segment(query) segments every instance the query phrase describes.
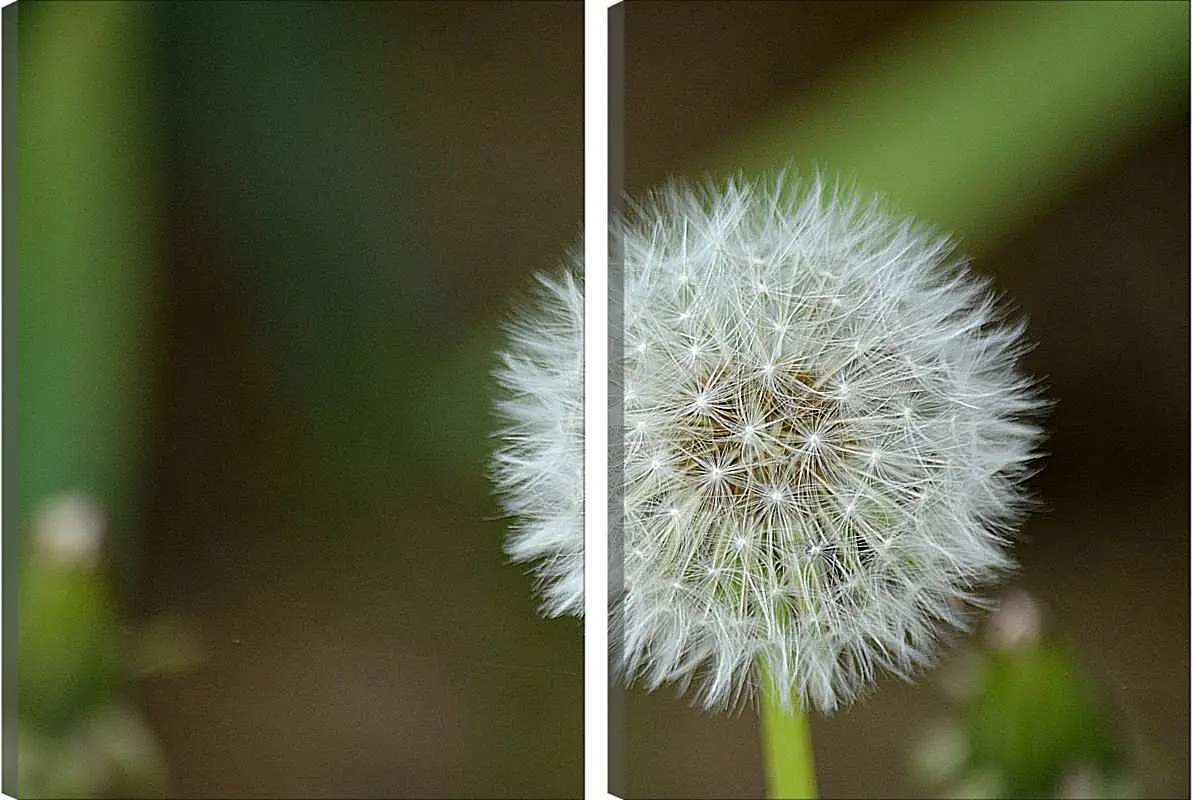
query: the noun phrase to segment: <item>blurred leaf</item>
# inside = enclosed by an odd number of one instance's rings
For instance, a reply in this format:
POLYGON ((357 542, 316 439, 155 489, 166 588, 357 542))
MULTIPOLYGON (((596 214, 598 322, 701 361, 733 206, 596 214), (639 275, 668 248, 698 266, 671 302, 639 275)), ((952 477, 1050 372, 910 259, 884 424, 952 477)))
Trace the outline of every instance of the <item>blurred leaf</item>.
POLYGON ((1141 132, 1152 129, 1163 112, 1185 107, 1189 72, 1189 3, 1163 2, 1055 2, 951 4, 941 7, 941 18, 894 37, 883 50, 862 58, 839 76, 816 85, 800 99, 706 159, 708 168, 774 171, 790 160, 803 170, 814 164, 856 181, 864 190, 885 193, 896 209, 950 229, 969 239, 974 253, 1007 230, 1038 213, 1086 173, 1133 143, 1141 132))
POLYGON ((988 654, 979 690, 966 710, 972 761, 986 771, 994 771, 1002 775, 1012 797, 1053 796, 1058 785, 1077 765, 1091 765, 1105 772, 1117 766, 1121 753, 1112 731, 1077 664, 1061 644, 1041 643, 988 654))

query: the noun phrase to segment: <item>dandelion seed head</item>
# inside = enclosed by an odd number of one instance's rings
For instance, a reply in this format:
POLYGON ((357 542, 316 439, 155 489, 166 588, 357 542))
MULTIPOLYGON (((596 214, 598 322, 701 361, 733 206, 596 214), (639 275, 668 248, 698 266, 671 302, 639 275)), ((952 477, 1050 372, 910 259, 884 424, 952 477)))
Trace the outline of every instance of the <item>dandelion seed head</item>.
MULTIPOLYGON (((633 208, 624 224, 625 392, 623 669, 630 680, 698 686, 697 700, 706 707, 731 707, 747 699, 762 660, 779 696, 792 695, 804 706, 830 710, 863 694, 881 671, 908 676, 932 663, 946 633, 966 628, 981 592, 1013 568, 1007 545, 1029 508, 1024 484, 1042 437, 1035 420, 1044 406, 1034 384, 1016 369, 1023 346, 1021 325, 1008 323, 987 284, 954 255, 946 237, 818 180, 801 187, 786 174, 775 184, 733 180, 723 187, 669 187, 633 208)), ((582 445, 582 286, 567 274, 543 281, 539 303, 513 326, 500 371, 502 432, 491 470, 513 524, 507 547, 512 558, 532 563, 547 614, 583 614, 582 445)))

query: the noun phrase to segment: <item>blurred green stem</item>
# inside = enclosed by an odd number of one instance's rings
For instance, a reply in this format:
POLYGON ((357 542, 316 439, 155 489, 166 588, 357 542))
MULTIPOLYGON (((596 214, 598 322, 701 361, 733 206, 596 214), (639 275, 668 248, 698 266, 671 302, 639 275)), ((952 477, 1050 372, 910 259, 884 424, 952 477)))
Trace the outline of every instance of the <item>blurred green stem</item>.
POLYGON ((818 798, 815 768, 807 715, 788 698, 777 697, 774 690, 774 680, 760 660, 759 666, 760 708, 764 770, 768 798, 818 798))
POLYGON ((125 569, 143 469, 155 342, 155 227, 159 212, 154 190, 158 164, 154 115, 153 6, 139 3, 39 3, 19 7, 20 44, 18 68, 18 262, 15 284, 19 312, 16 316, 18 456, 17 497, 21 525, 28 526, 40 505, 63 492, 85 491, 96 499, 110 517, 113 551, 120 568, 125 569))
POLYGON ((705 160, 702 166, 719 171, 773 172, 790 160, 803 171, 815 165, 887 196, 897 208, 968 238, 975 253, 1024 221, 1035 217, 1077 182, 1155 126, 1165 113, 1186 113, 1189 58, 1188 2, 986 3, 940 6, 919 27, 895 32, 877 50, 861 53, 845 71, 814 83, 793 102, 705 160))

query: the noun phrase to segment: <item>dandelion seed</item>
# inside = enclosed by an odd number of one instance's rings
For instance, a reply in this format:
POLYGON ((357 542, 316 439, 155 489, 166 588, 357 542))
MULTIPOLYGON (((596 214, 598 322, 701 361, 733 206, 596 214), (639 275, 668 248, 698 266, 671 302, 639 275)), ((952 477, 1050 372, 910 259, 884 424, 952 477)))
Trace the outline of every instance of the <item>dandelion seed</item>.
MULTIPOLYGON (((1006 323, 987 285, 952 254, 945 237, 817 181, 800 190, 786 174, 773 186, 735 180, 723 188, 667 188, 632 210, 624 226, 625 382, 626 448, 623 664, 629 679, 698 686, 702 705, 726 708, 745 700, 760 674, 769 675, 774 695, 827 711, 861 696, 881 670, 907 676, 931 663, 945 633, 965 627, 982 591, 1013 567, 1007 544, 1028 509, 1023 485, 1042 435, 1033 420, 1044 405, 1031 381, 1015 368, 1023 347, 1021 325, 1006 323)), ((583 287, 569 274, 544 279, 536 307, 513 325, 500 372, 502 441, 493 461, 493 476, 514 523, 507 546, 512 558, 533 563, 547 614, 583 613, 582 437, 583 287)))

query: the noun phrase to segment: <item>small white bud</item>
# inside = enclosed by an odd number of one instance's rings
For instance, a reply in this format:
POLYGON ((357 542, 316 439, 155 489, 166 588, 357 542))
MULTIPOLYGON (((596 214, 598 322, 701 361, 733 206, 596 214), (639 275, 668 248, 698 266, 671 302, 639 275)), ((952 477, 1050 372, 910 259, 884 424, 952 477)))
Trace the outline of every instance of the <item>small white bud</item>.
POLYGON ((106 525, 104 511, 90 495, 79 492, 60 495, 44 504, 36 516, 33 532, 36 552, 48 562, 58 566, 91 569, 99 566, 106 525))

